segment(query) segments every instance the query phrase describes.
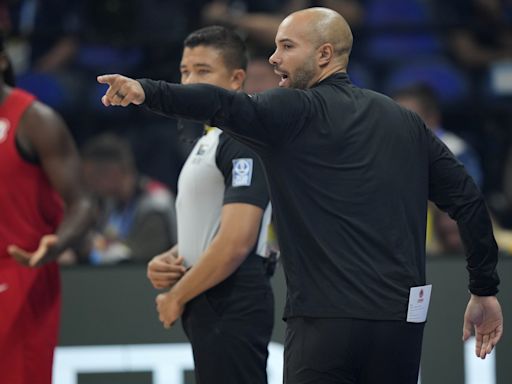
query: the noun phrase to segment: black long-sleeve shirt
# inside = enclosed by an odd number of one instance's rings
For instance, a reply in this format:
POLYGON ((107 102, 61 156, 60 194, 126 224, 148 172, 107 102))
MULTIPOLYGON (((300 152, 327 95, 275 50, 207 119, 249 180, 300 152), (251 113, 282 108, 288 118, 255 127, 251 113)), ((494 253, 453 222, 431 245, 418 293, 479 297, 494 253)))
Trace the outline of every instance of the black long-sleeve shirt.
POLYGON ((288 289, 285 316, 340 317, 386 320, 405 320, 410 287, 425 284, 425 239, 427 200, 431 200, 457 221, 465 247, 470 278, 469 290, 476 295, 494 295, 499 281, 496 271, 497 247, 484 201, 474 182, 442 142, 428 129, 417 115, 402 108, 386 96, 353 86, 346 74, 337 73, 308 90, 276 89, 251 96, 207 85, 179 85, 140 79, 146 95, 145 105, 151 110, 171 116, 199 120, 220 128, 251 147, 260 155, 267 173, 288 289))

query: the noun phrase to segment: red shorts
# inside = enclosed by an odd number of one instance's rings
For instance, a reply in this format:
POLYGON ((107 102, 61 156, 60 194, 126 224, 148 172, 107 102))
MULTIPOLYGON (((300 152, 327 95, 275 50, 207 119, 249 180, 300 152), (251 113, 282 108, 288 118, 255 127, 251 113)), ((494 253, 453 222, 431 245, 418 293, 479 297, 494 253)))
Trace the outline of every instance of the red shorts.
POLYGON ((39 268, 32 269, 25 267, 10 259, 0 259, 0 382, 12 384, 51 384, 53 357, 54 349, 57 343, 61 301, 59 268, 56 263, 51 263, 39 268))

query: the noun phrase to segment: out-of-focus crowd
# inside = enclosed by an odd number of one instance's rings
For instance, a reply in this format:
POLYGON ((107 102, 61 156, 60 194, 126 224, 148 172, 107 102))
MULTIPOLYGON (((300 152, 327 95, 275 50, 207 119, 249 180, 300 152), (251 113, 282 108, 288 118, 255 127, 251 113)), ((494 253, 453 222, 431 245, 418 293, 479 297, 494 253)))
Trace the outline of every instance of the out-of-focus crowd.
MULTIPOLYGON (((267 60, 273 49, 275 32, 283 16, 295 10, 311 6, 325 6, 339 11, 352 27, 357 48, 351 55, 349 75, 356 85, 388 94, 404 106, 418 113, 466 167, 484 193, 493 214, 498 242, 502 251, 512 252, 512 237, 507 230, 512 223, 512 0, 330 0, 316 1, 294 0, 192 0, 186 1, 142 0, 0 0, 0 29, 7 38, 7 50, 13 62, 18 86, 31 92, 63 115, 82 153, 85 180, 100 202, 101 218, 80 252, 67 253, 62 262, 102 264, 132 260, 146 261, 152 256, 167 249, 176 242, 174 202, 178 174, 186 156, 187 144, 178 139, 177 123, 131 108, 105 110, 99 102, 105 88, 95 82, 96 74, 115 72, 138 78, 146 77, 179 82, 179 66, 183 38, 194 29, 206 25, 219 24, 233 27, 247 40, 251 54, 245 92, 254 93, 277 86, 278 79, 267 60)), ((462 248, 456 224, 433 206, 429 211, 428 253, 460 254, 462 248)), ((189 140, 201 134, 201 127, 186 127, 189 140)))

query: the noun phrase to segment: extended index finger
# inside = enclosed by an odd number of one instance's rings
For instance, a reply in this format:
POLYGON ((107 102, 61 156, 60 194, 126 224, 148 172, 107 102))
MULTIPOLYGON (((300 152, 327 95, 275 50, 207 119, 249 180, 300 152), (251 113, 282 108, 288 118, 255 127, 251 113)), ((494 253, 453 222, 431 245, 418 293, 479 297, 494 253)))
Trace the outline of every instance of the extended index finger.
POLYGON ((105 74, 107 75, 103 75, 97 76, 97 81, 102 84, 107 84, 111 85, 116 79, 119 75, 115 74, 105 74))
POLYGON ((116 97, 116 93, 119 91, 120 85, 120 80, 123 76, 116 74, 112 75, 107 75, 97 76, 98 83, 110 85, 101 100, 104 105, 107 106, 114 104, 114 98, 116 97))

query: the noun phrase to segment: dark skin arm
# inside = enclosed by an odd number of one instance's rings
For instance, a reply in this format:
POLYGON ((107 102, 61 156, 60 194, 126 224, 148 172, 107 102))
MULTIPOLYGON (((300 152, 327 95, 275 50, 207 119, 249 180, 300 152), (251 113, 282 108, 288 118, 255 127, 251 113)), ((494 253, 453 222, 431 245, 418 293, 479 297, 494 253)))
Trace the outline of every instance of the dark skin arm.
POLYGON ((64 122, 52 109, 41 103, 35 102, 25 113, 22 118, 17 133, 17 141, 26 153, 37 158, 50 183, 62 198, 65 204, 65 211, 63 219, 55 234, 49 234, 42 237, 38 249, 33 253, 20 249, 15 244, 8 247, 9 254, 22 264, 32 267, 38 266, 56 259, 64 250, 78 245, 94 221, 94 207, 92 202, 85 192, 81 172, 79 155, 72 138, 64 122))

